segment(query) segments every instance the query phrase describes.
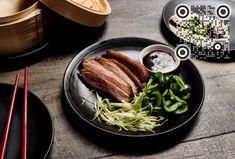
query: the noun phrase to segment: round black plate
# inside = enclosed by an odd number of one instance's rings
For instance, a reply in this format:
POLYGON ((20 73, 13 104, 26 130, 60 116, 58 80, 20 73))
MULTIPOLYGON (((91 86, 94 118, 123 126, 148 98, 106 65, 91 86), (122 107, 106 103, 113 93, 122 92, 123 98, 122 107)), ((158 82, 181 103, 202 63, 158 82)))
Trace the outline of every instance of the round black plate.
POLYGON ((119 131, 119 128, 112 126, 107 125, 96 120, 93 120, 95 111, 94 109, 94 105, 88 103, 82 104, 82 97, 88 98, 91 102, 95 100, 94 92, 91 91, 83 82, 79 74, 78 68, 84 58, 92 58, 100 56, 108 49, 116 50, 134 59, 134 60, 138 60, 138 56, 141 50, 145 47, 149 45, 159 43, 159 42, 152 40, 141 38, 118 38, 96 43, 86 48, 82 51, 72 60, 67 69, 65 73, 64 80, 64 92, 69 104, 74 112, 78 116, 91 125, 103 131, 117 135, 121 136, 138 137, 142 137, 153 136, 166 133, 174 130, 182 126, 191 120, 199 111, 203 103, 205 94, 204 83, 202 78, 199 72, 192 62, 188 60, 181 63, 178 69, 175 73, 180 75, 186 83, 189 83, 192 87, 192 98, 189 105, 189 109, 187 113, 181 115, 173 116, 168 117, 169 121, 162 125, 162 126, 155 129, 155 133, 136 132, 126 131, 119 131))
MULTIPOLYGON (((49 113, 44 104, 40 100, 40 99, 30 92, 28 94, 28 127, 27 142, 28 146, 27 151, 27 157, 34 159, 40 159, 45 158, 48 154, 53 142, 53 138, 54 134, 53 124, 49 113)), ((12 159, 21 158, 21 141, 22 121, 23 99, 23 89, 18 87, 16 99, 14 107, 13 115, 10 128, 6 151, 5 155, 5 159, 12 159)), ((13 85, 4 84, 0 84, 0 142, 2 139, 3 133, 7 117, 11 99, 13 91, 13 85)))
MULTIPOLYGON (((178 4, 185 4, 189 6, 194 5, 204 5, 209 6, 207 5, 217 6, 223 4, 227 4, 231 9, 235 8, 235 2, 230 0, 195 0, 171 0, 164 6, 162 14, 163 21, 165 25, 168 29, 168 31, 172 32, 175 35, 170 28, 168 23, 171 16, 174 15, 174 11, 178 4)), ((231 11, 230 22, 230 48, 231 54, 235 54, 235 26, 235 12, 231 11)), ((232 56, 234 59, 234 55, 229 55, 232 56)))
POLYGON ((15 70, 21 68, 25 68, 23 67, 31 65, 34 63, 38 62, 38 61, 43 59, 50 51, 51 48, 48 46, 51 46, 51 42, 47 41, 44 41, 44 42, 33 48, 29 50, 16 54, 5 56, 7 55, 1 55, 0 58, 0 72, 4 71, 10 71, 15 70))
POLYGON ((32 55, 36 54, 48 47, 48 46, 50 43, 49 41, 45 41, 43 42, 40 44, 39 44, 36 46, 30 49, 16 54, 8 55, 1 55, 0 58, 0 62, 6 62, 14 60, 18 60, 26 57, 32 55))

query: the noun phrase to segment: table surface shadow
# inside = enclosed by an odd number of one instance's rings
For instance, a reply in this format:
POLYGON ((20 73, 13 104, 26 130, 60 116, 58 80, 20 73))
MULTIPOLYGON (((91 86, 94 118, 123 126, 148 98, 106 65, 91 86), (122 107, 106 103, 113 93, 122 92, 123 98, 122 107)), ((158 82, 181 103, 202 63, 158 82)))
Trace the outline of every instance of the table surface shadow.
MULTIPOLYGON (((112 8, 112 12, 102 27, 98 28, 87 28, 64 19, 57 15, 53 15, 56 23, 61 24, 62 30, 56 29, 51 40, 52 44, 38 57, 32 57, 24 59, 23 65, 17 65, 17 62, 10 68, 11 62, 7 63, 0 68, 0 82, 13 84, 16 72, 23 75, 25 65, 29 65, 29 90, 39 97, 50 111, 55 127, 55 133, 54 142, 50 153, 47 159, 55 159, 59 158, 64 159, 90 158, 121 159, 130 158, 157 159, 196 158, 231 159, 235 158, 235 100, 234 96, 235 88, 235 61, 221 62, 204 61, 194 59, 192 61, 200 71, 205 82, 206 91, 206 95, 204 103, 200 112, 193 121, 189 123, 186 127, 175 133, 168 136, 143 141, 139 140, 122 139, 98 132, 79 119, 75 117, 69 108, 63 94, 63 79, 65 70, 69 63, 81 50, 95 42, 120 37, 141 37, 156 40, 168 44, 169 40, 163 33, 161 27, 162 10, 167 1, 165 0, 118 0, 109 0, 110 4, 112 8)), ((19 86, 23 87, 23 82, 20 82, 19 86)))

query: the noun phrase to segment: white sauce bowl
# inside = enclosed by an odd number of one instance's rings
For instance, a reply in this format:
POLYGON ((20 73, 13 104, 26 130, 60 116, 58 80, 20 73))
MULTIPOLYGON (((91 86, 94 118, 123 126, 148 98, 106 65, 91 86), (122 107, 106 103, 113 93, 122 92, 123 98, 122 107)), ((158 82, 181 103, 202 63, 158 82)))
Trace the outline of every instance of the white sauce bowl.
MULTIPOLYGON (((146 69, 150 72, 156 73, 157 72, 165 73, 169 73, 173 71, 178 68, 179 64, 180 64, 180 60, 176 55, 174 48, 171 47, 163 44, 153 44, 155 45, 151 45, 143 49, 139 55, 139 60, 142 65, 145 66, 146 69), (164 68, 156 70, 152 70, 148 68, 144 64, 144 60, 143 62, 144 57, 148 55, 148 54, 152 54, 154 52, 157 51, 161 52, 161 54, 164 53, 169 54, 173 59, 174 60, 173 65, 168 66, 164 68)), ((163 64, 164 61, 159 61, 160 64, 163 64)), ((157 65, 156 63, 155 65, 157 65)))

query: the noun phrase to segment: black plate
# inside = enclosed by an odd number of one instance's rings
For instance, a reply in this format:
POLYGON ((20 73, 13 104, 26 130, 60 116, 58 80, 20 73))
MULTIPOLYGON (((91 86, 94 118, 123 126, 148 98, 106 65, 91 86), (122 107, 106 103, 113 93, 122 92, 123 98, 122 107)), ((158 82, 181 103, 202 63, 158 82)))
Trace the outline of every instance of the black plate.
POLYGON ((30 49, 26 51, 11 55, 1 55, 0 58, 0 72, 4 71, 10 71, 15 70, 20 68, 24 68, 26 66, 32 65, 32 64, 37 62, 41 60, 50 52, 51 48, 51 42, 47 41, 45 41, 35 47, 30 49))
POLYGON ((136 137, 142 137, 153 136, 166 133, 174 130, 182 126, 191 120, 199 111, 203 103, 205 94, 204 83, 202 78, 199 72, 190 60, 181 62, 179 68, 175 73, 180 75, 186 83, 189 83, 192 87, 192 98, 189 105, 189 109, 187 113, 181 115, 168 117, 169 121, 162 125, 162 126, 155 129, 155 133, 135 132, 119 131, 118 127, 107 125, 96 120, 93 120, 95 111, 93 105, 88 103, 82 105, 82 97, 90 98, 88 99, 94 102, 95 98, 93 93, 82 81, 79 76, 78 68, 84 58, 93 58, 99 56, 105 52, 105 50, 110 49, 116 50, 134 59, 134 60, 138 60, 138 56, 141 50, 145 47, 152 44, 159 43, 159 42, 152 40, 141 38, 118 38, 96 43, 88 47, 83 50, 72 60, 67 69, 65 73, 64 80, 64 92, 68 102, 74 112, 81 118, 92 126, 103 131, 113 134, 121 136, 136 137))
POLYGON ((30 49, 19 53, 8 55, 0 55, 0 62, 10 62, 8 61, 18 60, 26 57, 32 55, 36 54, 44 50, 49 46, 50 42, 49 41, 45 41, 41 43, 34 47, 30 49))
MULTIPOLYGON (((40 159, 45 158, 48 154, 53 142, 53 138, 54 134, 53 124, 49 113, 47 109, 44 104, 40 100, 40 99, 30 92, 28 94, 28 127, 27 142, 28 146, 27 153, 28 158, 36 159, 40 159)), ((14 159, 21 158, 21 130, 22 120, 23 98, 23 88, 18 88, 16 99, 14 107, 13 115, 8 138, 7 147, 5 155, 5 159, 14 159)), ((4 84, 0 84, 0 141, 2 140, 3 132, 8 113, 8 111, 10 104, 11 98, 13 91, 13 85, 4 84)))
POLYGON ((171 0, 164 6, 162 14, 163 21, 165 25, 168 29, 168 31, 172 32, 175 35, 171 30, 168 23, 171 16, 174 15, 174 11, 178 4, 185 4, 189 6, 196 5, 204 5, 209 6, 207 5, 217 6, 222 4, 226 4, 231 8, 230 25, 231 25, 230 30, 230 50, 232 54, 231 57, 234 58, 235 50, 235 13, 233 10, 235 7, 235 2, 230 0, 195 0, 171 0))

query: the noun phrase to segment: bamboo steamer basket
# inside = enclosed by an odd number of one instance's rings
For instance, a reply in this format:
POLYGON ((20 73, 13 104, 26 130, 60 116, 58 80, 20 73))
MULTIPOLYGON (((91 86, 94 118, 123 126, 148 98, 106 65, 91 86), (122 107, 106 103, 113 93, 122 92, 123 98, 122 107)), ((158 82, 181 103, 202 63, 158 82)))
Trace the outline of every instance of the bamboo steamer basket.
POLYGON ((29 14, 37 8, 37 0, 0 0, 0 8, 1 6, 0 13, 0 23, 5 23, 14 21, 28 15, 29 14))
POLYGON ((43 31, 41 15, 41 10, 37 9, 33 11, 33 12, 26 16, 22 18, 15 21, 2 24, 0 24, 0 55, 10 55, 20 53, 25 51, 34 47, 43 41, 43 31))
POLYGON ((1 7, 0 16, 0 56, 14 56, 17 54, 23 53, 28 50, 38 45, 43 41, 43 31, 41 11, 40 9, 37 9, 38 4, 37 0, 1 0, 0 3, 1 7))
POLYGON ((0 15, 0 57, 11 56, 15 56, 21 54, 26 54, 39 46, 47 40, 51 38, 52 31, 57 29, 51 27, 60 27, 54 25, 53 21, 48 14, 48 9, 53 11, 69 20, 84 26, 93 27, 98 27, 102 26, 105 21, 107 17, 111 12, 111 8, 107 0, 0 0, 0 8, 1 6, 0 15))
POLYGON ((91 27, 98 27, 102 25, 107 17, 111 12, 111 8, 107 0, 40 0, 43 4, 55 12, 68 19, 80 24, 91 27))

